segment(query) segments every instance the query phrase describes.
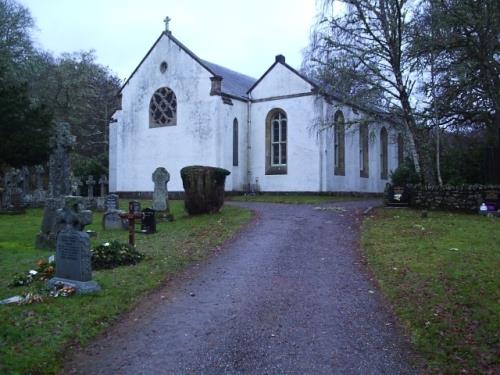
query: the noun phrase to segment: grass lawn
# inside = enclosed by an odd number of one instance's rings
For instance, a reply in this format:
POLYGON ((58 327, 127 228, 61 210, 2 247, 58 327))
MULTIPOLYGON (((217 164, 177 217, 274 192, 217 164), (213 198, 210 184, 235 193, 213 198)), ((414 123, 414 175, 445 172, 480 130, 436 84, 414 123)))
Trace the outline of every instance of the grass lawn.
MULTIPOLYGON (((219 214, 189 217, 184 213, 182 201, 173 201, 170 206, 176 220, 172 223, 162 222, 157 223, 157 233, 150 235, 136 234, 136 247, 147 255, 138 265, 93 272, 93 276, 103 289, 100 293, 94 295, 51 298, 42 303, 30 305, 0 305, 0 373, 55 373, 64 359, 64 350, 70 344, 80 343, 84 344, 119 318, 121 313, 131 308, 144 293, 162 283, 167 277, 191 262, 202 260, 217 246, 221 244, 250 220, 251 214, 247 209, 225 206, 219 214)), ((42 209, 29 209, 26 215, 0 216, 0 299, 39 290, 44 285, 40 282, 27 287, 7 287, 14 274, 36 268, 36 260, 49 257, 53 252, 34 249, 34 241, 41 225, 42 209)), ((92 225, 85 228, 98 231, 98 238, 92 240, 93 245, 115 239, 125 242, 129 239, 127 231, 101 231, 101 213, 94 213, 92 225)), ((128 202, 122 200, 123 209, 128 202)), ((145 200, 143 207, 150 205, 145 200)))
POLYGON ((276 203, 289 204, 318 204, 332 202, 339 202, 366 199, 366 198, 351 196, 337 196, 315 195, 287 194, 280 195, 268 194, 259 194, 255 195, 249 195, 231 196, 226 199, 234 201, 251 202, 276 203))
POLYGON ((380 209, 374 211, 373 215, 365 220, 363 227, 362 243, 370 266, 379 282, 381 289, 393 306, 394 310, 408 330, 411 340, 429 363, 429 373, 460 374, 499 373, 500 365, 500 220, 472 215, 441 212, 429 212, 429 218, 421 218, 419 211, 380 209))

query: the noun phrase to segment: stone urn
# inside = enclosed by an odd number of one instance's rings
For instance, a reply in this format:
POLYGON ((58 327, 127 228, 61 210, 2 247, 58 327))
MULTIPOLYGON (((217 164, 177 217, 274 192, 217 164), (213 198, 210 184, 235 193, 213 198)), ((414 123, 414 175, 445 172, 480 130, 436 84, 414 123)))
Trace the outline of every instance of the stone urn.
POLYGON ((207 213, 214 213, 219 211, 224 202, 224 187, 226 176, 230 174, 228 170, 220 168, 205 166, 188 166, 181 169, 181 176, 185 193, 185 208, 189 215, 193 215, 207 213))

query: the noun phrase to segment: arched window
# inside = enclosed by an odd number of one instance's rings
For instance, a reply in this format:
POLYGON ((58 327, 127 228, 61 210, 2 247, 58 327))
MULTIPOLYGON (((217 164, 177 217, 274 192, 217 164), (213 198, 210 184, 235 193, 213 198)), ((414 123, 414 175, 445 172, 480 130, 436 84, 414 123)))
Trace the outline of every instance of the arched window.
POLYGON ((380 134, 381 162, 381 179, 387 179, 388 177, 388 135, 387 131, 385 127, 382 127, 380 134))
POLYGON ((398 166, 400 166, 403 164, 404 160, 404 139, 401 133, 398 133, 397 140, 397 150, 398 162, 398 166))
POLYGON ((238 122, 236 118, 233 121, 233 166, 238 166, 238 149, 239 151, 238 144, 239 140, 238 133, 238 122))
POLYGON ((149 127, 152 128, 168 126, 175 126, 177 117, 177 105, 175 93, 169 87, 162 87, 156 91, 151 98, 149 108, 149 127))
POLYGON ((359 130, 359 146, 360 154, 359 158, 360 162, 360 177, 365 177, 365 178, 369 177, 369 153, 368 126, 361 123, 359 130))
POLYGON ((266 174, 287 174, 287 117, 285 112, 280 109, 274 109, 268 113, 266 121, 266 174))
POLYGON ((345 124, 343 112, 339 110, 335 113, 334 120, 335 125, 334 154, 334 165, 335 167, 334 174, 344 176, 345 174, 345 124))

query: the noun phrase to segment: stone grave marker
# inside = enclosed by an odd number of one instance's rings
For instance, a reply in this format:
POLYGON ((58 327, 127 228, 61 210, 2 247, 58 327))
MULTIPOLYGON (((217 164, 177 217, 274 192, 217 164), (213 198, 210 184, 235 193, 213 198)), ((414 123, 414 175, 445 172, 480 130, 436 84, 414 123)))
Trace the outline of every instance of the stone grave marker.
POLYGON ((92 218, 92 212, 87 210, 82 210, 83 204, 83 197, 67 196, 63 198, 64 204, 64 208, 58 210, 58 223, 64 227, 57 236, 56 253, 56 266, 55 277, 48 281, 49 286, 52 287, 61 284, 74 287, 78 293, 92 293, 100 290, 100 286, 92 279, 91 261, 90 240, 88 234, 83 230, 85 225, 91 224, 92 218))
POLYGON ((480 209, 480 213, 485 215, 489 215, 500 216, 500 192, 499 192, 495 190, 487 190, 483 192, 483 202, 486 207, 486 210, 482 211, 480 209))
POLYGON ((3 196, 3 206, 1 212, 9 214, 20 214, 25 213, 24 207, 23 194, 22 188, 20 186, 22 182, 22 178, 21 171, 17 169, 11 168, 5 175, 5 190, 3 196))
POLYGON ((106 187, 108 184, 108 180, 106 175, 101 175, 101 176, 98 182, 99 182, 100 186, 100 197, 102 197, 104 198, 106 194, 106 187))
POLYGON ((48 197, 45 202, 45 206, 40 233, 36 236, 36 248, 47 248, 54 249, 56 244, 55 240, 60 227, 57 223, 56 217, 57 215, 57 210, 64 206, 63 196, 67 196, 71 194, 71 183, 70 179, 71 167, 71 160, 69 154, 75 143, 75 137, 71 135, 70 129, 70 125, 66 123, 59 123, 56 128, 56 134, 51 139, 52 152, 49 161, 49 184, 48 197))
POLYGON ((129 212, 131 206, 133 211, 135 213, 141 214, 141 203, 139 201, 135 200, 129 202, 129 212))
POLYGON ((108 194, 105 200, 105 208, 107 211, 112 210, 118 210, 119 208, 119 196, 116 194, 108 194))
POLYGON ((151 234, 156 232, 156 223, 155 210, 150 208, 146 208, 142 210, 141 231, 141 233, 147 234, 151 234))
POLYGON ((34 206, 38 207, 42 206, 45 202, 46 196, 46 192, 44 189, 43 176, 45 173, 44 167, 41 165, 37 165, 35 168, 35 178, 36 188, 33 195, 33 202, 34 206))
POLYGON ((170 175, 166 169, 162 167, 158 167, 153 173, 152 178, 154 185, 152 208, 157 211, 168 213, 169 212, 167 183, 168 183, 170 179, 170 175))
POLYGON ((119 199, 118 195, 114 194, 110 194, 104 198, 104 206, 106 210, 103 216, 102 222, 102 226, 104 230, 117 229, 128 229, 128 223, 126 219, 122 217, 125 211, 119 210, 119 199))
POLYGON ((92 175, 89 175, 87 181, 86 179, 87 191, 87 196, 89 200, 92 200, 94 196, 93 193, 94 186, 96 183, 92 175))

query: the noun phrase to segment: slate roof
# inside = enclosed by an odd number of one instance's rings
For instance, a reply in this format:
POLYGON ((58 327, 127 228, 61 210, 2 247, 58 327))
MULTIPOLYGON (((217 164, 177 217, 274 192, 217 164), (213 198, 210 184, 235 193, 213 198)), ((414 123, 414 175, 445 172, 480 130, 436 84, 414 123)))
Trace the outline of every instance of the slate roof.
POLYGON ((257 80, 251 77, 237 72, 216 64, 209 62, 205 60, 201 60, 203 64, 209 67, 211 71, 218 75, 222 77, 222 93, 238 97, 244 99, 248 98, 247 92, 253 85, 257 80))

